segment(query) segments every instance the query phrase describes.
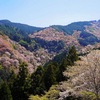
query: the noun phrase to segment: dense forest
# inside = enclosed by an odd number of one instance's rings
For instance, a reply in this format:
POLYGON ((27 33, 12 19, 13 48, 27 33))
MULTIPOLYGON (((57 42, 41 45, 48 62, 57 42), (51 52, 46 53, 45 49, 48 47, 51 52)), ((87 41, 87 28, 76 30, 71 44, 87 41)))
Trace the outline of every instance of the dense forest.
MULTIPOLYGON (((38 67, 34 73, 30 74, 28 71, 27 67, 28 67, 27 63, 23 62, 22 62, 19 67, 19 71, 16 75, 12 70, 5 69, 4 67, 0 66, 0 72, 1 76, 0 83, 0 94, 3 94, 0 97, 1 100, 28 100, 28 98, 32 95, 37 95, 41 96, 46 94, 46 91, 50 91, 49 90, 52 85, 56 85, 60 82, 68 79, 70 77, 66 78, 63 75, 64 70, 66 70, 68 65, 74 65, 74 61, 78 60, 78 58, 75 47, 74 46, 70 48, 68 53, 64 59, 58 64, 57 62, 51 61, 45 66, 44 67, 40 66, 38 67)), ((60 57, 59 55, 59 59, 61 59, 60 57)), ((33 100, 35 100, 34 98, 33 100)))
POLYGON ((81 22, 77 22, 70 24, 66 26, 57 25, 51 26, 47 28, 43 28, 28 26, 23 24, 15 23, 6 20, 2 20, 1 22, 0 20, 0 100, 99 100, 100 96, 100 84, 99 86, 100 80, 99 76, 100 72, 99 69, 100 63, 99 65, 100 59, 100 51, 95 51, 100 48, 100 36, 97 34, 99 33, 100 21, 81 22))

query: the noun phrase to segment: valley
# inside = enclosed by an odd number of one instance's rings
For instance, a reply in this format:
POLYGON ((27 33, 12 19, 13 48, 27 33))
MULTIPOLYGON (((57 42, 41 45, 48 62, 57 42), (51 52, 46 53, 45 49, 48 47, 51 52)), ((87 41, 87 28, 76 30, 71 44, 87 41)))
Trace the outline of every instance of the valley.
MULTIPOLYGON (((95 98, 93 100, 99 100, 100 93, 99 88, 99 79, 100 73, 99 69, 100 65, 99 66, 100 54, 100 20, 96 21, 91 21, 75 22, 68 25, 63 26, 61 25, 53 25, 49 27, 35 27, 23 24, 17 23, 12 22, 8 20, 0 20, 0 76, 0 92, 1 94, 4 88, 6 92, 6 94, 12 98, 8 100, 67 100, 65 99, 72 100, 92 100, 91 98, 95 98), (92 72, 90 71, 94 71, 95 79, 96 79, 94 84, 91 78, 92 72), (98 91, 96 91, 95 85, 97 86, 98 91), (94 85, 92 86, 90 83, 94 85)), ((4 92, 2 95, 5 97, 4 92)), ((2 98, 1 95, 0 98, 2 98)))

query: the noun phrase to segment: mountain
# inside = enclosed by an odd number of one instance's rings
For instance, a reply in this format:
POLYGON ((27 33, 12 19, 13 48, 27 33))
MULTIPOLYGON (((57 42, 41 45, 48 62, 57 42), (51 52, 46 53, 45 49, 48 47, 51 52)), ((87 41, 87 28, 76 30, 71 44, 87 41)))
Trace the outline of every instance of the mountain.
POLYGON ((99 36, 100 30, 100 20, 96 21, 89 21, 79 22, 75 22, 65 26, 60 26, 54 25, 56 26, 50 26, 61 32, 64 32, 65 35, 71 35, 77 38, 79 42, 82 46, 85 46, 89 44, 94 44, 98 42, 100 42, 100 37, 99 39, 100 34, 99 36))
POLYGON ((74 30, 81 31, 82 31, 86 28, 83 26, 90 26, 92 21, 85 21, 81 22, 74 22, 65 26, 57 25, 50 26, 52 27, 58 30, 58 31, 62 31, 66 34, 72 35, 74 31, 74 30))
POLYGON ((65 26, 58 25, 54 25, 46 28, 33 27, 28 25, 17 23, 10 22, 9 20, 0 20, 0 31, 1 31, 5 34, 11 39, 18 42, 28 50, 33 51, 35 51, 39 49, 39 48, 43 48, 49 51, 50 52, 56 52, 58 53, 64 51, 64 50, 72 45, 75 45, 79 50, 82 47, 89 45, 93 45, 100 42, 100 34, 99 36, 100 30, 100 20, 98 21, 93 21, 75 22, 65 26))
POLYGON ((45 30, 41 30, 38 32, 32 33, 34 34, 29 36, 32 38, 38 38, 48 41, 63 41, 66 46, 72 45, 76 45, 76 47, 78 46, 79 48, 79 44, 81 46, 86 46, 90 44, 93 45, 99 42, 100 42, 100 21, 87 21, 83 22, 75 22, 65 26, 58 25, 54 25, 44 29, 45 30))
POLYGON ((38 41, 36 42, 39 42, 40 46, 41 45, 44 43, 44 47, 47 49, 51 48, 53 49, 50 51, 54 51, 52 50, 56 48, 56 51, 54 52, 59 51, 60 52, 61 51, 72 45, 76 45, 78 47, 80 45, 77 40, 77 39, 69 35, 65 36, 63 32, 60 32, 55 29, 51 27, 49 27, 45 29, 35 33, 32 34, 34 35, 29 35, 31 39, 32 37, 33 39, 37 40, 36 39, 44 41, 47 41, 45 42, 40 42, 38 41), (49 46, 49 48, 47 46, 49 45, 47 43, 51 43, 49 46))
POLYGON ((12 27, 16 28, 28 34, 33 34, 31 33, 36 32, 44 28, 36 27, 35 27, 28 25, 19 23, 15 23, 8 20, 0 20, 0 25, 12 27))
POLYGON ((40 45, 36 44, 34 40, 30 39, 28 35, 33 33, 34 32, 44 29, 44 28, 35 27, 23 24, 11 22, 8 20, 0 20, 0 32, 4 33, 6 35, 12 40, 18 42, 28 50, 32 51, 38 48, 39 46, 40 45))
POLYGON ((77 22, 64 26, 56 25, 57 26, 52 26, 38 30, 38 29, 31 31, 30 26, 25 25, 16 23, 13 23, 7 20, 4 20, 0 21, 0 93, 4 95, 0 97, 1 98, 5 97, 5 94, 9 94, 7 91, 7 87, 4 87, 6 82, 6 86, 7 85, 11 95, 16 100, 16 97, 23 100, 24 98, 32 100, 35 100, 35 98, 41 100, 67 100, 65 99, 71 100, 69 99, 78 100, 92 100, 93 97, 94 99, 95 100, 99 100, 100 88, 100 75, 100 62, 100 19, 99 21, 77 22), (6 90, 6 92, 2 93, 3 90, 6 90))

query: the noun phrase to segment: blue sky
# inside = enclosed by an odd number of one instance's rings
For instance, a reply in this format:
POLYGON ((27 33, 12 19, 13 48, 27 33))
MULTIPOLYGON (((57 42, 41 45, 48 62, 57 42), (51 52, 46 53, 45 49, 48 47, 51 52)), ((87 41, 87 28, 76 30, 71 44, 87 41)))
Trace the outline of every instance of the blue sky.
POLYGON ((100 18, 100 0, 0 0, 0 19, 7 19, 14 22, 18 22, 28 24, 34 26, 46 27, 52 25, 66 25, 72 22, 81 21, 95 20, 99 20, 100 18))

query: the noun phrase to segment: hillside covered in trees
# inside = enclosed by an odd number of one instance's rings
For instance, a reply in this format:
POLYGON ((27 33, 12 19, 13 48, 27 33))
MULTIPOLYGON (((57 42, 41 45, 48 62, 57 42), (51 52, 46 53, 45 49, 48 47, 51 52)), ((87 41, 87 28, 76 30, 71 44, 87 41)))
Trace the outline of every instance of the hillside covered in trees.
POLYGON ((16 23, 11 22, 7 20, 1 20, 0 23, 0 95, 0 100, 67 100, 99 100, 100 98, 99 74, 100 74, 99 68, 99 64, 100 56, 99 58, 100 48, 100 35, 99 37, 100 29, 100 21, 77 22, 70 24, 66 26, 60 26, 56 25, 45 28, 32 27, 32 26, 16 23))
POLYGON ((100 42, 100 35, 99 37, 100 29, 100 21, 91 21, 75 22, 65 26, 58 25, 54 25, 49 27, 44 28, 34 27, 27 25, 18 23, 14 23, 7 20, 0 20, 0 31, 6 35, 12 40, 16 41, 17 42, 21 45, 23 46, 28 50, 32 52, 33 51, 35 51, 41 48, 46 49, 50 54, 50 52, 59 53, 65 50, 69 47, 73 45, 75 45, 75 47, 79 49, 86 46, 91 45, 95 45, 95 44, 100 42))
MULTIPOLYGON (((61 81, 67 80, 69 78, 65 78, 63 75, 63 71, 67 68, 68 65, 74 65, 74 61, 78 60, 78 57, 74 46, 70 48, 68 54, 67 54, 65 59, 64 59, 60 62, 60 66, 58 63, 51 61, 46 65, 44 67, 40 66, 32 73, 29 73, 28 68, 28 66, 26 62, 21 62, 19 65, 18 73, 17 74, 11 69, 4 68, 1 64, 0 71, 1 76, 0 85, 0 93, 1 95, 2 93, 1 100, 7 100, 5 99, 12 100, 28 100, 26 99, 31 98, 32 95, 37 95, 41 96, 42 95, 46 95, 46 91, 49 91, 50 87, 57 84, 61 81), (5 93, 1 92, 4 91, 5 93)), ((55 96, 54 98, 56 98, 55 96)), ((48 97, 47 99, 49 99, 48 97)))

